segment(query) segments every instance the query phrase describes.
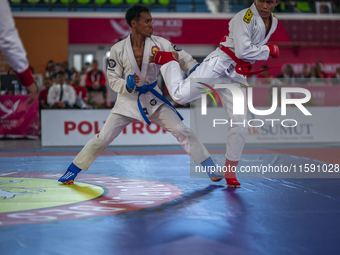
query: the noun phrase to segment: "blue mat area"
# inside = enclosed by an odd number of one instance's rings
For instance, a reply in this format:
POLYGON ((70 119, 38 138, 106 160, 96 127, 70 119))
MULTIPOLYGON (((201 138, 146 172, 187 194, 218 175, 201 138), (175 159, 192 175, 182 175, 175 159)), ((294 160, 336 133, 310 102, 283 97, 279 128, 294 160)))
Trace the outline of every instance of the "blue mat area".
MULTIPOLYGON (((240 189, 232 189, 226 188, 224 179, 221 183, 213 183, 207 178, 190 178, 190 158, 186 155, 158 155, 156 156, 100 156, 86 173, 105 178, 109 176, 122 177, 169 183, 183 190, 182 196, 158 206, 118 214, 23 225, 0 226, 0 239, 1 255, 23 254, 28 255, 35 254, 116 254, 120 255, 139 254, 157 255, 162 254, 286 254, 339 254, 340 248, 338 233, 340 225, 340 179, 309 179, 299 178, 289 179, 267 178, 240 178, 242 185, 240 189)), ((74 157, 27 157, 23 158, 1 158, 0 172, 40 172, 56 174, 56 180, 66 169, 74 157)), ((241 165, 250 164, 258 155, 246 155, 242 156, 241 165)), ((224 155, 214 155, 215 162, 223 162, 224 155)), ((263 161, 268 163, 277 155, 271 154, 263 161)), ((300 163, 313 162, 308 159, 300 158, 300 163)), ((288 159, 281 155, 283 161, 288 159)))

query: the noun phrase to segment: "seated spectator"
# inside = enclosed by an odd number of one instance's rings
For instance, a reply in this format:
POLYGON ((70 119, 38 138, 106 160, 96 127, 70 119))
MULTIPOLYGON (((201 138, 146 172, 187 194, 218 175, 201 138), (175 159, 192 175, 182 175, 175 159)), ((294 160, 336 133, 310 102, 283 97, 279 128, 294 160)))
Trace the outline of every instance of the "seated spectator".
POLYGON ((288 0, 289 1, 285 1, 286 8, 287 12, 296 13, 301 13, 301 11, 297 8, 297 4, 296 1, 288 0))
POLYGON ((302 72, 297 75, 296 78, 297 78, 296 81, 298 84, 305 84, 307 85, 310 80, 311 75, 310 74, 309 69, 308 71, 308 66, 309 65, 305 64, 303 66, 302 72))
POLYGON ((70 82, 72 79, 72 73, 69 69, 68 61, 64 61, 62 64, 64 65, 65 71, 66 76, 67 74, 67 78, 70 82))
POLYGON ((332 7, 333 13, 340 13, 340 0, 331 0, 332 7))
POLYGON ((43 79, 43 83, 44 89, 42 89, 39 93, 39 103, 40 109, 50 109, 50 107, 47 101, 48 97, 48 93, 49 89, 52 85, 52 79, 51 77, 47 77, 43 79))
POLYGON ((56 76, 56 83, 51 86, 48 93, 48 103, 51 109, 59 109, 72 108, 75 103, 76 99, 76 95, 75 91, 72 86, 65 83, 65 73, 60 71, 59 71, 56 76))
POLYGON ((295 83, 295 76, 293 72, 293 69, 291 65, 287 64, 284 68, 284 72, 280 74, 277 75, 276 78, 280 79, 283 84, 286 85, 291 85, 295 83))
POLYGON ((332 84, 335 85, 340 85, 340 67, 337 67, 336 72, 336 73, 332 78, 332 84))
POLYGON ((71 76, 70 79, 68 75, 66 72, 66 65, 63 63, 59 63, 57 64, 56 65, 56 73, 52 76, 54 80, 55 78, 56 80, 56 76, 58 72, 63 72, 65 77, 65 81, 68 85, 71 80, 71 76))
POLYGON ((317 86, 321 85, 325 85, 325 82, 319 74, 318 68, 316 66, 312 66, 311 68, 310 77, 310 85, 314 85, 317 86))
POLYGON ((320 78, 326 78, 327 76, 327 75, 323 70, 323 65, 321 61, 317 61, 319 62, 316 62, 316 67, 315 65, 317 73, 320 78))
MULTIPOLYGON (((260 73, 256 76, 256 84, 261 85, 267 85, 271 84, 272 80, 273 80, 274 76, 269 73, 269 70, 265 70, 267 71, 264 71, 260 73)), ((267 65, 263 65, 262 64, 261 69, 267 69, 268 67, 267 65)))
POLYGON ((103 93, 104 101, 104 106, 107 99, 107 95, 106 82, 105 74, 100 70, 98 68, 98 61, 94 59, 91 65, 91 70, 86 73, 85 84, 85 86, 88 92, 97 92, 99 91, 103 93))
POLYGON ((7 75, 15 75, 15 72, 13 68, 9 68, 8 72, 7 70, 7 75))
POLYGON ((45 68, 46 72, 45 77, 53 77, 55 73, 55 64, 54 60, 49 60, 47 63, 46 67, 45 68))
POLYGON ((81 77, 79 73, 77 72, 75 72, 72 76, 72 80, 71 87, 72 85, 76 93, 76 100, 75 107, 84 109, 87 108, 93 108, 89 106, 87 104, 88 99, 87 95, 87 91, 84 86, 82 86, 80 85, 81 81, 81 77))

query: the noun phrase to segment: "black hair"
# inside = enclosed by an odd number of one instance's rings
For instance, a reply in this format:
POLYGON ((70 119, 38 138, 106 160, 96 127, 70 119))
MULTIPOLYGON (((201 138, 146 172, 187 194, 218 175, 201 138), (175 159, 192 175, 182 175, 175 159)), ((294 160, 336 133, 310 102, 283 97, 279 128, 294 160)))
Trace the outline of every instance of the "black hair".
POLYGON ((65 74, 66 73, 62 71, 58 71, 56 74, 56 75, 60 75, 59 74, 64 76, 65 74))
POLYGON ((128 9, 126 13, 125 18, 129 26, 131 27, 131 21, 134 20, 138 21, 140 16, 141 16, 141 13, 144 12, 150 13, 149 9, 146 7, 142 5, 133 5, 132 7, 128 9))

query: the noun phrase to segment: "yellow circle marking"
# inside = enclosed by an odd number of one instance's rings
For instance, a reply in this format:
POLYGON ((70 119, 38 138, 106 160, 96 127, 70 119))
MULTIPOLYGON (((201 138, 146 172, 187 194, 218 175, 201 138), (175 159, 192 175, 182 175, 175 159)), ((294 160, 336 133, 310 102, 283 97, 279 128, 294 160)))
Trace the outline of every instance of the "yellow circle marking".
POLYGON ((54 180, 50 179, 30 178, 0 177, 0 213, 12 212, 46 208, 65 205, 87 201, 98 197, 104 193, 104 189, 98 186, 86 183, 82 183, 78 182, 74 185, 63 185, 54 180))

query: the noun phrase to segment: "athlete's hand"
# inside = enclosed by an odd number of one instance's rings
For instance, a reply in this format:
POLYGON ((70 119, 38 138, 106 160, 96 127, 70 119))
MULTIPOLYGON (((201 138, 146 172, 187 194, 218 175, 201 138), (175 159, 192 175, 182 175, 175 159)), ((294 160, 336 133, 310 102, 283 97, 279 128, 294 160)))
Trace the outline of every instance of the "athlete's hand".
POLYGON ((278 58, 279 56, 279 48, 278 46, 274 44, 275 45, 268 45, 270 53, 270 57, 271 56, 274 58, 278 58))
POLYGON ((133 91, 140 81, 140 78, 135 72, 134 75, 128 75, 127 80, 126 89, 131 93, 133 91))
POLYGON ((153 63, 154 61, 155 54, 151 54, 149 57, 149 63, 153 63))
POLYGON ((30 96, 28 100, 27 99, 27 104, 29 104, 29 105, 33 103, 37 97, 38 93, 38 88, 35 82, 33 82, 30 86, 26 87, 27 91, 28 91, 30 96))

